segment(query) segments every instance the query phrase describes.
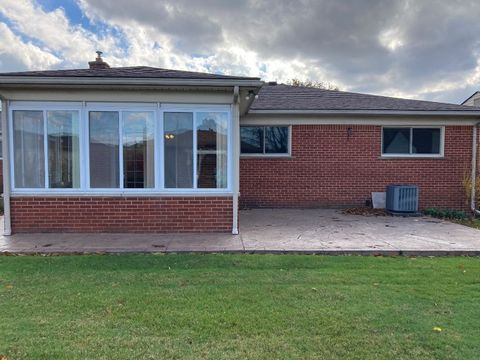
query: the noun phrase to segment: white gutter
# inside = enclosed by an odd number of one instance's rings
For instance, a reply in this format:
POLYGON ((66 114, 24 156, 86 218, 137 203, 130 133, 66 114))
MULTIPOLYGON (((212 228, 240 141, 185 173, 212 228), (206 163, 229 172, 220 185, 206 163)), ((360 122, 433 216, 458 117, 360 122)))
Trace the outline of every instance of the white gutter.
POLYGON ((239 110, 239 86, 235 86, 233 94, 232 124, 233 138, 233 178, 233 195, 232 204, 233 208, 232 225, 232 235, 239 235, 238 222, 239 192, 240 170, 239 159, 240 141, 240 137, 239 130, 240 132, 239 110))
POLYGON ((249 114, 262 114, 269 115, 267 114, 302 115, 315 115, 319 114, 340 115, 352 114, 359 115, 363 114, 366 115, 419 115, 442 116, 471 116, 480 117, 480 110, 474 110, 470 111, 466 110, 451 111, 423 111, 419 110, 409 111, 385 110, 309 110, 253 110, 249 110, 249 114))
POLYGON ((10 205, 10 165, 9 142, 9 132, 8 121, 7 121, 9 109, 8 108, 8 103, 7 99, 0 95, 0 98, 2 102, 2 115, 1 119, 3 132, 2 133, 3 143, 2 141, 3 161, 3 191, 4 213, 4 227, 3 234, 9 236, 7 235, 11 235, 11 228, 10 205))
POLYGON ((254 79, 190 79, 168 78, 121 78, 99 77, 51 77, 19 76, 0 76, 0 86, 17 85, 70 85, 129 85, 172 86, 249 86, 257 87, 263 85, 263 81, 254 79))
POLYGON ((476 192, 477 170, 477 166, 478 162, 477 158, 478 154, 478 128, 480 125, 478 122, 473 128, 472 147, 472 165, 471 180, 472 184, 471 189, 471 211, 475 214, 480 215, 480 210, 477 209, 476 198, 476 192))

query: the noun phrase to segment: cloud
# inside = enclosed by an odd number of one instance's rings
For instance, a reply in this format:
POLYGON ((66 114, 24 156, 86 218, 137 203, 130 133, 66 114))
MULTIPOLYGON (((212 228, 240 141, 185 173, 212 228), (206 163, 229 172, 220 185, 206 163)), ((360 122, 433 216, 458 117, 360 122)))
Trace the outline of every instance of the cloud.
MULTIPOLYGON (((23 60, 18 64, 23 68, 84 67, 97 49, 102 49, 111 66, 143 65, 254 76, 260 76, 266 80, 286 81, 292 78, 330 81, 345 90, 409 97, 458 102, 477 89, 480 73, 480 21, 480 3, 475 1, 401 0, 351 0, 347 1, 325 0, 247 0, 240 2, 213 0, 165 0, 161 1, 141 0, 78 0, 76 4, 90 25, 76 24, 70 19, 68 6, 45 10, 33 0, 3 0, 0 4, 0 15, 6 19, 0 34, 2 41, 13 37, 16 45, 30 60, 23 60)), ((11 59, 17 59, 16 51, 3 46, 0 51, 0 70, 12 69, 11 59)))

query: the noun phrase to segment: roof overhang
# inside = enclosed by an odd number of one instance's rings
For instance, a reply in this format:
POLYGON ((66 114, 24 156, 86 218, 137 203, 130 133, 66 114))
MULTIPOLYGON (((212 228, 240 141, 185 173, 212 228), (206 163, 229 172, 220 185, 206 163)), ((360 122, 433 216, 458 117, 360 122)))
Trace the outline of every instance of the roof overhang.
POLYGON ((386 110, 312 110, 259 110, 251 109, 248 114, 279 115, 378 115, 401 116, 406 116, 410 115, 419 116, 463 116, 480 117, 480 110, 464 111, 459 110, 457 111, 432 111, 422 110, 414 111, 416 110, 408 111, 386 110))
POLYGON ((86 77, 53 77, 21 76, 0 76, 0 87, 33 86, 66 86, 70 87, 75 86, 123 86, 127 87, 138 86, 154 87, 163 86, 169 86, 183 87, 187 86, 204 87, 231 87, 235 86, 246 87, 262 87, 263 81, 255 79, 194 79, 166 78, 118 78, 94 77, 90 78, 86 77))

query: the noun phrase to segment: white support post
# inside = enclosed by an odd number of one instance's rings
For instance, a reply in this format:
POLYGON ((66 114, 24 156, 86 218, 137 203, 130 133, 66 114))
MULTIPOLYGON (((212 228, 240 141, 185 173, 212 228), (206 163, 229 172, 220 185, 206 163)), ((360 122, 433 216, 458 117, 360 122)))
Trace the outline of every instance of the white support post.
POLYGON ((232 203, 233 208, 232 231, 233 235, 239 235, 238 220, 238 204, 239 192, 240 170, 240 135, 239 92, 239 87, 235 85, 233 96, 232 119, 233 149, 233 157, 232 161, 233 165, 232 187, 233 191, 233 199, 232 203))
POLYGON ((2 125, 2 133, 3 169, 3 191, 4 213, 4 225, 3 234, 7 236, 11 235, 11 228, 10 205, 10 188, 11 190, 10 181, 11 177, 10 172, 10 153, 9 149, 10 137, 10 133, 8 123, 8 113, 9 115, 8 101, 2 97, 2 115, 1 119, 2 125))

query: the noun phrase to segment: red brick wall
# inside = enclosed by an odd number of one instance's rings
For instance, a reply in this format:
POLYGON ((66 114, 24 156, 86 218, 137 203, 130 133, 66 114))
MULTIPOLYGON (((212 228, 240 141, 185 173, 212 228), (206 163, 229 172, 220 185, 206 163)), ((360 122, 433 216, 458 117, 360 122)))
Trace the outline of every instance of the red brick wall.
POLYGON ((230 232, 232 225, 232 198, 226 197, 100 197, 96 196, 88 197, 11 197, 11 212, 12 232, 18 233, 25 232, 153 232, 230 232))
POLYGON ((462 178, 471 168, 472 126, 447 126, 445 130, 445 159, 380 159, 381 149, 381 126, 345 125, 301 125, 292 127, 292 158, 242 158, 240 174, 240 206, 245 207, 312 207, 362 205, 369 198, 372 191, 385 191, 385 185, 392 183, 418 184, 420 193, 420 208, 433 207, 441 207, 457 209, 468 209, 465 194, 462 184, 462 178), (350 126, 353 130, 352 135, 347 138, 347 130, 350 126))

